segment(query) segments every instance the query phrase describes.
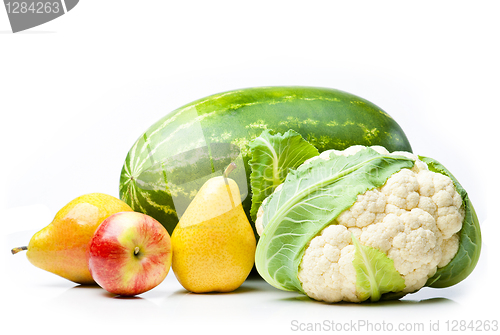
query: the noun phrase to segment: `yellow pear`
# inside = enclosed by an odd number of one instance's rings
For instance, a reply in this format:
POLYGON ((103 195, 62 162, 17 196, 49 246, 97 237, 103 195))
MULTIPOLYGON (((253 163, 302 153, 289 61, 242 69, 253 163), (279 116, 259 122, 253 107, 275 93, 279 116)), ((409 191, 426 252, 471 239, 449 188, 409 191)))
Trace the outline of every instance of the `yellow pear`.
POLYGON ((102 221, 114 213, 133 210, 126 203, 110 195, 99 193, 92 193, 78 197, 59 210, 52 222, 33 236, 27 247, 12 248, 13 255, 22 250, 27 250, 27 258, 33 265, 77 283, 84 284, 95 284, 88 268, 88 262, 87 247, 94 233, 102 221))
POLYGON ((234 163, 227 168, 224 175, 209 179, 200 189, 188 207, 174 230, 171 238, 173 251, 172 268, 178 280, 185 289, 195 293, 214 292, 229 292, 238 288, 245 280, 253 267, 256 245, 254 233, 242 207, 240 194, 238 186, 233 179, 227 178, 227 174, 235 167, 234 163))

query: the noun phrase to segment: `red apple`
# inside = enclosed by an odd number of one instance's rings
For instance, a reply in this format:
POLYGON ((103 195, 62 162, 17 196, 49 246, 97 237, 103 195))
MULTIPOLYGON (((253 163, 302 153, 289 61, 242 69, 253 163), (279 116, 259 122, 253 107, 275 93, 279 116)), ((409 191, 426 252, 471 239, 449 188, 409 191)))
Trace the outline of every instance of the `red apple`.
POLYGON ((124 296, 131 296, 143 293, 155 287, 163 281, 170 269, 172 258, 172 253, 170 237, 167 231, 158 221, 147 215, 135 212, 121 212, 112 215, 103 221, 97 229, 90 242, 88 251, 89 255, 89 270, 94 280, 103 288, 112 293, 124 296))

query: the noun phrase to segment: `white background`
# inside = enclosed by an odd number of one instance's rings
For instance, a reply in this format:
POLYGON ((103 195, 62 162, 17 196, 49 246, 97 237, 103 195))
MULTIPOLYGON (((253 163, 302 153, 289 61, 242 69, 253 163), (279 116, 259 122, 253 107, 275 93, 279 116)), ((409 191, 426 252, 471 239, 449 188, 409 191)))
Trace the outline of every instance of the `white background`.
POLYGON ((0 70, 1 216, 1 262, 2 312, 0 327, 19 333, 50 330, 55 334, 120 332, 173 334, 195 330, 228 333, 295 333, 293 323, 354 322, 361 320, 374 323, 422 322, 428 331, 430 322, 440 321, 440 332, 446 331, 446 320, 500 320, 495 304, 498 288, 498 208, 500 183, 498 178, 499 46, 500 24, 496 1, 415 1, 271 1, 225 2, 82 0, 70 13, 47 24, 12 35, 5 10, 0 9, 0 70), (89 192, 102 192, 117 196, 120 170, 128 150, 140 134, 169 111, 198 98, 230 89, 272 85, 299 85, 333 87, 371 100, 395 118, 405 131, 416 153, 436 158, 449 168, 468 191, 482 224, 483 252, 475 272, 461 284, 445 290, 424 289, 402 301, 375 305, 330 305, 311 301, 295 293, 281 292, 254 278, 233 294, 192 295, 183 290, 171 272, 163 284, 135 299, 118 299, 97 288, 83 288, 30 265, 24 254, 10 255, 10 248, 27 244, 32 234, 47 225, 59 209, 75 197, 89 192))

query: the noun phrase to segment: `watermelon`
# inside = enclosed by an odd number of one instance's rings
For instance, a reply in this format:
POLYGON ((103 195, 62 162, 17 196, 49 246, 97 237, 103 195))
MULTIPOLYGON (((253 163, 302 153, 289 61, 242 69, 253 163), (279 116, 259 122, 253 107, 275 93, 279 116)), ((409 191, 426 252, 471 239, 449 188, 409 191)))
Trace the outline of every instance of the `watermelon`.
POLYGON ((243 207, 250 221, 251 198, 250 194, 249 142, 267 129, 282 133, 292 128, 320 151, 332 149, 342 150, 352 145, 381 145, 392 151, 411 151, 411 147, 403 131, 394 119, 374 104, 357 96, 336 89, 309 87, 259 87, 231 91, 217 94, 192 102, 173 111, 155 123, 139 137, 128 153, 121 172, 119 193, 121 198, 135 210, 152 216, 164 225, 171 234, 180 217, 202 184, 212 176, 219 175, 229 163, 235 162, 238 168, 231 176, 238 183, 243 201, 243 207))

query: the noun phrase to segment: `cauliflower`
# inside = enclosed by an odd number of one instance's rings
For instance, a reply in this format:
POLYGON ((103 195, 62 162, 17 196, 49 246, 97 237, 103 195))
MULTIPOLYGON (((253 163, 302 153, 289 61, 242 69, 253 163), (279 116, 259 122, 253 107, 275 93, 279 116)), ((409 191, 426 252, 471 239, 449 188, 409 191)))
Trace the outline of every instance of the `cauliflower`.
MULTIPOLYGON (((402 293, 411 293, 420 289, 435 275, 438 269, 446 267, 458 252, 460 244, 460 233, 465 216, 464 200, 458 192, 452 179, 446 175, 438 172, 430 171, 427 164, 411 153, 403 152, 389 153, 384 147, 372 146, 375 152, 385 157, 405 157, 413 162, 412 168, 403 168, 392 174, 381 186, 367 190, 356 196, 354 203, 343 210, 330 222, 306 243, 301 258, 297 259, 298 266, 296 287, 312 298, 328 302, 337 302, 341 301, 358 302, 365 300, 359 289, 359 271, 353 261, 356 256, 355 241, 359 241, 359 245, 371 250, 384 260, 404 282, 402 293)), ((344 157, 348 158, 367 148, 362 146, 353 146, 343 151, 331 150, 305 161, 299 169, 310 179, 314 177, 315 166, 321 166, 332 158, 344 157)), ((270 196, 264 201, 257 214, 256 227, 259 235, 265 234, 264 220, 272 221, 277 215, 265 218, 266 204, 274 197, 270 196)), ((292 237, 297 223, 308 224, 310 219, 302 219, 306 214, 300 216, 294 213, 283 219, 282 224, 291 227, 292 237)), ((295 207, 294 211, 312 209, 313 205, 301 200, 296 201, 301 205, 295 207)), ((287 195, 284 190, 286 182, 278 187, 274 193, 280 198, 287 195)), ((289 289, 295 285, 286 283, 279 288, 289 289)), ((290 249, 295 245, 293 241, 288 241, 290 249)), ((286 207, 287 203, 277 198, 280 202, 286 207)), ((376 174, 380 170, 369 170, 376 174)))

